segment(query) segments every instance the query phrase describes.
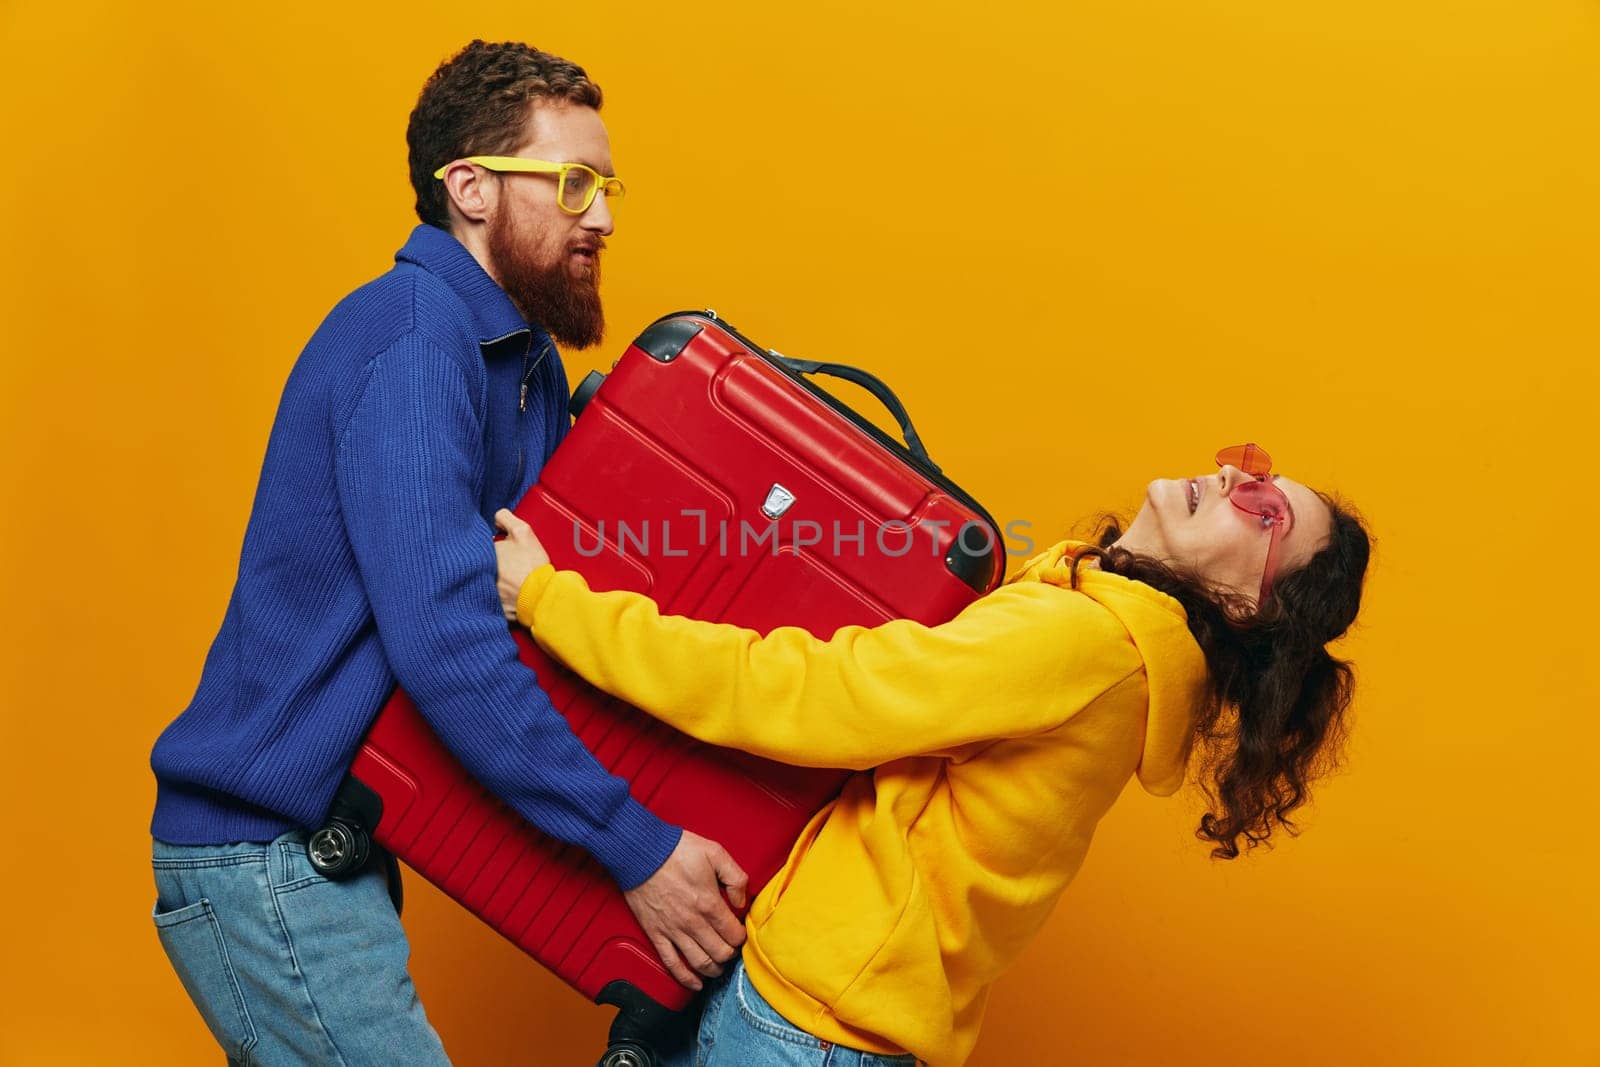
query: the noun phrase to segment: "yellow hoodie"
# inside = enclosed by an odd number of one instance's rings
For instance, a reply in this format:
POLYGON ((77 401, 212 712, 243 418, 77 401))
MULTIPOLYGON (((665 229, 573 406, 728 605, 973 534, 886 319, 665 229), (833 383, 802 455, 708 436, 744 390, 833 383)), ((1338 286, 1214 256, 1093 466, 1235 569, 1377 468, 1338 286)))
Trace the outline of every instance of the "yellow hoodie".
POLYGON ((782 870, 755 900, 748 917, 744 961, 754 986, 787 1020, 827 1041, 887 1055, 909 1051, 933 1067, 962 1064, 974 1046, 991 985, 1037 931, 1083 860, 1097 823, 1133 774, 1150 793, 1168 795, 1180 787, 1206 666, 1177 601, 1148 586, 1083 565, 1074 591, 1067 571, 1077 544, 1063 541, 1035 558, 1007 583, 937 628, 902 619, 871 628, 846 627, 824 642, 793 626, 766 635, 734 626, 660 615, 650 599, 628 592, 593 593, 578 574, 543 566, 530 575, 520 591, 518 614, 540 645, 589 681, 700 740, 795 764, 860 770, 803 831, 782 870))

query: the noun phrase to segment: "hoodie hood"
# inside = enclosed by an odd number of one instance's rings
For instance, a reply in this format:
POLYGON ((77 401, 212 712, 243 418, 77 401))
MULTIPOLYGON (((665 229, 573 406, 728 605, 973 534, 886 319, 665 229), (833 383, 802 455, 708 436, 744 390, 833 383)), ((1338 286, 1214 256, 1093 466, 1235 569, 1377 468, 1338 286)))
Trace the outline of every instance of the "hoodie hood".
MULTIPOLYGON (((1174 793, 1183 785, 1195 720, 1205 695, 1208 669, 1200 648, 1188 628, 1184 609, 1176 599, 1145 584, 1102 571, 1087 559, 1078 566, 1077 590, 1108 609, 1125 628, 1143 660, 1149 694, 1144 743, 1137 776, 1144 790, 1163 797, 1174 793)), ((1072 588, 1071 567, 1074 557, 1089 546, 1082 542, 1062 541, 1029 560, 1009 581, 1044 581, 1062 588, 1072 588)))

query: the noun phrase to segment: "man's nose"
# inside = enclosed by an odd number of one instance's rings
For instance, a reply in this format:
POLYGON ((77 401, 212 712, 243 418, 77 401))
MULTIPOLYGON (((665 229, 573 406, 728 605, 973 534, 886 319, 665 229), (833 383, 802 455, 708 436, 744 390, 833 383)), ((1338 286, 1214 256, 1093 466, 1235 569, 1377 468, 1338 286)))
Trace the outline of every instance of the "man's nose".
POLYGON ((589 208, 584 213, 580 220, 580 225, 585 229, 603 237, 611 235, 614 230, 614 221, 606 197, 602 194, 597 194, 589 208))

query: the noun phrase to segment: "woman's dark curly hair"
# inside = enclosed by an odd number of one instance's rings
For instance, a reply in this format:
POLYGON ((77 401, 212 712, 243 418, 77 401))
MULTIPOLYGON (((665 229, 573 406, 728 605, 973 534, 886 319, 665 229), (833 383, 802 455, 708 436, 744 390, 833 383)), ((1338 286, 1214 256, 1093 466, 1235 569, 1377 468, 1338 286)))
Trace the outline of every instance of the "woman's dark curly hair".
POLYGON ((1333 657, 1325 646, 1346 632, 1357 616, 1371 541, 1360 517, 1344 504, 1323 495, 1333 517, 1329 542, 1303 567, 1280 576, 1259 612, 1250 599, 1213 587, 1189 571, 1112 546, 1123 533, 1114 519, 1105 521, 1095 550, 1102 568, 1167 592, 1181 603, 1210 670, 1207 696, 1195 726, 1199 778, 1212 810, 1203 815, 1195 836, 1215 844, 1212 856, 1230 860, 1240 854, 1240 837, 1247 849, 1266 842, 1276 826, 1299 833, 1289 814, 1309 799, 1309 782, 1336 769, 1342 759, 1354 679, 1351 664, 1333 657))
POLYGON ((465 156, 509 154, 524 138, 529 111, 537 100, 553 100, 599 109, 602 103, 601 90, 578 65, 518 42, 489 43, 475 39, 430 75, 408 120, 407 137, 411 183, 416 195, 416 212, 422 222, 444 229, 449 229, 448 196, 441 181, 431 176, 441 166, 465 156))

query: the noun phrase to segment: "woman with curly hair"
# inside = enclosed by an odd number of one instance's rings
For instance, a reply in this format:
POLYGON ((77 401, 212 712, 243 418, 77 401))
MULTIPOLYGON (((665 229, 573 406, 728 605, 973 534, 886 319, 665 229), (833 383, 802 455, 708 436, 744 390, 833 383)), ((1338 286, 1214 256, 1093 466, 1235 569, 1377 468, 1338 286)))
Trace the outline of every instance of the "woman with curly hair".
POLYGON ((793 626, 762 635, 736 626, 662 616, 649 598, 629 592, 592 593, 578 573, 555 570, 528 524, 501 511, 500 592, 507 616, 528 626, 539 645, 590 682, 703 741, 798 765, 856 769, 837 799, 814 817, 750 910, 743 955, 707 1000, 692 1061, 700 1067, 896 1063, 961 1064, 975 1045, 990 986, 1036 933, 1083 861, 1096 825, 1131 777, 1157 796, 1174 793, 1192 768, 1210 802, 1196 833, 1222 859, 1266 841, 1308 797, 1308 783, 1337 763, 1352 691, 1352 668, 1326 650, 1356 619, 1370 541, 1358 517, 1328 497, 1271 471, 1264 451, 1246 444, 1221 451, 1216 475, 1155 481, 1128 529, 1107 528, 1098 546, 1063 541, 1034 558, 1003 585, 939 627, 901 619, 873 627, 844 627, 826 641, 793 626))

